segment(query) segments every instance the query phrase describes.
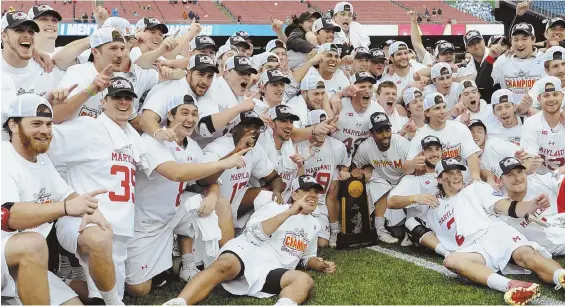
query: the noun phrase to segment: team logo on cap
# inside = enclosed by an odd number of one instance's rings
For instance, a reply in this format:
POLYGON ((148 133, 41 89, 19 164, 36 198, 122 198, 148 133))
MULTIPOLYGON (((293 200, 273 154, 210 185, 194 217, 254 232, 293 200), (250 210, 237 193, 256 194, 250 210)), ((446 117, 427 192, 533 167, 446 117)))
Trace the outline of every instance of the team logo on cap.
POLYGON ((448 42, 447 42, 440 44, 439 48, 444 49, 452 49, 454 48, 452 44, 448 42))
POLYGON ((199 38, 200 43, 205 44, 203 43, 210 44, 215 44, 215 43, 211 38, 207 36, 204 36, 199 38))
POLYGON ((530 25, 526 23, 520 23, 515 26, 515 30, 522 30, 529 31, 530 29, 530 25))
POLYGON ((382 114, 380 114, 374 117, 374 122, 382 122, 387 120, 386 116, 382 114))
POLYGON ((313 183, 317 184, 316 180, 311 176, 304 176, 302 180, 305 183, 313 183))
POLYGON ((27 14, 26 14, 22 12, 16 12, 11 15, 14 20, 24 20, 28 18, 27 14))
POLYGON ((359 72, 358 75, 359 77, 363 78, 367 77, 371 77, 371 75, 367 72, 359 72))
POLYGON ((37 10, 41 12, 49 11, 50 10, 54 10, 48 5, 45 4, 37 6, 37 10))
POLYGON ((508 166, 519 164, 519 161, 514 158, 510 158, 506 159, 503 163, 503 165, 506 167, 510 167, 508 166))
POLYGON ((248 37, 249 35, 250 34, 244 31, 240 31, 235 33, 237 34, 235 35, 241 36, 248 37))
POLYGON ((113 88, 130 89, 132 88, 131 84, 127 81, 122 79, 117 79, 112 82, 112 86, 113 88))
POLYGON ((238 36, 236 36, 231 39, 235 42, 245 42, 245 41, 242 37, 238 36))
POLYGON ((270 71, 271 76, 274 76, 272 77, 277 76, 284 77, 284 76, 281 71, 277 70, 274 70, 270 71))
POLYGON ((282 113, 291 113, 290 109, 287 107, 281 107, 280 109, 279 107, 279 112, 282 113))
POLYGON ((428 143, 434 141, 438 141, 438 139, 436 137, 432 136, 428 136, 426 137, 425 137, 423 141, 425 142, 423 143, 428 143))
POLYGON ((214 65, 214 62, 211 57, 207 56, 201 56, 200 59, 200 63, 205 63, 209 64, 214 65))
POLYGON ((243 57, 238 59, 238 64, 241 65, 248 65, 250 66, 251 64, 249 58, 245 57, 243 57))
POLYGON ((153 17, 149 17, 148 19, 147 17, 147 23, 150 24, 160 24, 160 21, 157 19, 153 17))
POLYGON ((115 42, 116 40, 119 41, 123 41, 123 37, 119 31, 112 31, 112 38, 115 42))
POLYGON ((468 40, 476 36, 477 36, 481 35, 477 32, 475 31, 471 31, 466 34, 466 39, 468 40))
POLYGON ((452 158, 445 160, 445 164, 448 165, 455 165, 459 164, 457 160, 452 158))
POLYGON ((384 57, 384 52, 379 50, 376 50, 372 52, 372 56, 375 57, 380 56, 384 57))
POLYGON ((363 47, 360 47, 356 49, 357 53, 369 53, 369 50, 367 48, 363 47))
POLYGON ((244 117, 249 117, 258 118, 258 116, 255 112, 251 111, 247 111, 243 113, 244 115, 244 117))

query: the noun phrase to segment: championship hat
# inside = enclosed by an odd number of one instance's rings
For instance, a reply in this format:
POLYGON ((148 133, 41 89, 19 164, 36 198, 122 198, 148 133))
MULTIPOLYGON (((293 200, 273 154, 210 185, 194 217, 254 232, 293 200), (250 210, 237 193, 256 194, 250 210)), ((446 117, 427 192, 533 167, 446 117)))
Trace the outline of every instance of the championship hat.
POLYGON ((293 180, 291 187, 293 192, 299 190, 309 191, 311 189, 315 189, 319 192, 322 192, 325 188, 317 182, 314 178, 314 177, 307 175, 303 175, 293 180))
POLYGON ((438 162, 435 167, 436 177, 439 177, 444 171, 448 171, 456 169, 458 169, 462 171, 464 171, 468 168, 462 164, 454 158, 445 158, 438 162))

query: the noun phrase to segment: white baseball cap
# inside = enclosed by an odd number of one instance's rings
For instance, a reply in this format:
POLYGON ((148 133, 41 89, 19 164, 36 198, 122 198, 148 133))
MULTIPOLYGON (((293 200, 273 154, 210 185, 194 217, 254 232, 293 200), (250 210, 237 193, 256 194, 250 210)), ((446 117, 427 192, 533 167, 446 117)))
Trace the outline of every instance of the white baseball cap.
POLYGON ((114 28, 120 31, 120 32, 124 37, 128 37, 136 35, 135 34, 133 28, 133 27, 129 21, 123 18, 119 17, 110 17, 103 23, 102 27, 109 27, 114 28))
POLYGON ((431 67, 431 78, 434 79, 446 74, 445 71, 442 75, 442 70, 445 69, 447 69, 448 73, 446 73, 452 75, 452 70, 449 64, 443 62, 437 63, 431 67))
POLYGON ((336 44, 330 43, 325 43, 321 45, 320 45, 318 49, 317 53, 322 53, 327 51, 334 52, 335 52, 339 55, 337 56, 341 56, 341 50, 336 44))
POLYGON ((393 56, 394 54, 400 50, 407 50, 409 49, 406 43, 405 43, 401 41, 396 41, 390 45, 389 48, 389 56, 393 56))
POLYGON ((280 65, 280 60, 278 56, 274 53, 270 52, 264 52, 254 57, 254 62, 258 68, 264 65, 269 62, 278 62, 280 65))
POLYGON ((97 29, 91 34, 90 39, 90 44, 91 48, 95 48, 108 43, 116 41, 117 42, 121 42, 125 43, 124 37, 118 29, 111 27, 102 27, 97 29))
POLYGON ((551 76, 547 76, 536 81, 530 90, 530 95, 537 98, 540 95, 545 92, 558 91, 562 91, 563 89, 561 85, 561 82, 559 78, 551 76), (547 85, 553 85, 554 89, 546 89, 547 85))
POLYGON ((236 46, 226 45, 221 45, 216 53, 216 59, 218 59, 218 60, 227 52, 231 50, 232 51, 236 51, 234 52, 239 53, 239 51, 236 46))
POLYGON ((410 87, 406 89, 403 94, 403 100, 406 105, 416 100, 419 96, 423 96, 423 93, 417 88, 414 87, 410 87))
POLYGON ((555 46, 546 50, 544 57, 544 62, 546 62, 554 60, 565 60, 565 48, 564 48, 560 46, 555 46))
POLYGON ((316 109, 318 110, 313 110, 309 112, 308 113, 307 122, 306 126, 311 126, 322 122, 326 120, 328 116, 327 117, 327 113, 324 110, 320 109, 316 109), (324 118, 324 120, 321 119, 324 118))
POLYGON ((335 5, 333 12, 334 15, 340 12, 346 11, 349 12, 353 13, 353 7, 350 3, 346 2, 340 2, 335 5))
POLYGON ((53 118, 53 110, 50 104, 47 100, 42 97, 35 94, 27 94, 18 95, 14 100, 10 101, 10 104, 5 116, 2 120, 3 125, 9 118, 45 117, 53 118), (50 109, 50 113, 44 112, 38 113, 38 107, 43 105, 50 109))
POLYGON ((519 102, 514 98, 514 94, 510 90, 506 89, 499 89, 494 92, 491 97, 491 104, 493 105, 497 105, 497 104, 509 102, 515 105, 519 102))
POLYGON ((287 47, 286 45, 282 40, 276 39, 269 41, 266 46, 265 49, 266 52, 271 52, 273 49, 278 48, 284 48, 286 51, 287 47))
POLYGON ((317 89, 325 89, 325 84, 324 80, 320 75, 310 74, 303 78, 300 84, 300 89, 305 91, 317 89))
POLYGON ((475 82, 475 81, 470 80, 466 80, 459 83, 453 83, 454 88, 457 93, 457 97, 461 97, 460 96, 466 88, 470 88, 470 87, 478 89, 478 87, 475 82))
POLYGON ((434 92, 427 95, 426 96, 424 100, 424 108, 423 106, 424 111, 425 111, 431 108, 437 104, 443 103, 447 103, 447 99, 444 96, 444 95, 438 92, 434 92))
POLYGON ((169 96, 166 105, 166 113, 170 112, 170 111, 179 106, 185 104, 192 104, 198 107, 196 101, 197 101, 195 97, 191 94, 186 93, 188 94, 181 95, 177 95, 169 96))

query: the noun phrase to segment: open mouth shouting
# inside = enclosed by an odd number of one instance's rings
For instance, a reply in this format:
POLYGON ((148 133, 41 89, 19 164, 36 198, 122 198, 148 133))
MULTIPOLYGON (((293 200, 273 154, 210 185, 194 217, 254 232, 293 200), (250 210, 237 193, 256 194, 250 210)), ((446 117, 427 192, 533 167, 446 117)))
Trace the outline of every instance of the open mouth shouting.
POLYGON ((19 42, 20 47, 25 48, 23 49, 29 50, 31 49, 31 45, 32 45, 31 41, 24 41, 26 40, 19 42))

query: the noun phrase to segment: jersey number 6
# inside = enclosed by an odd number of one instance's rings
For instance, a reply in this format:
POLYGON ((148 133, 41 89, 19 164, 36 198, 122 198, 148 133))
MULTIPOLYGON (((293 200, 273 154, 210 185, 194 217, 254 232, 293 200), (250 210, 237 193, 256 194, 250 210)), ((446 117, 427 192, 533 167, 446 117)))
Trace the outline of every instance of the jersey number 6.
POLYGON ((131 198, 131 203, 135 203, 134 191, 135 187, 135 177, 136 171, 126 166, 120 165, 113 165, 110 170, 111 175, 123 175, 120 186, 124 188, 122 193, 117 193, 113 191, 109 191, 109 199, 113 202, 129 202, 131 198))

